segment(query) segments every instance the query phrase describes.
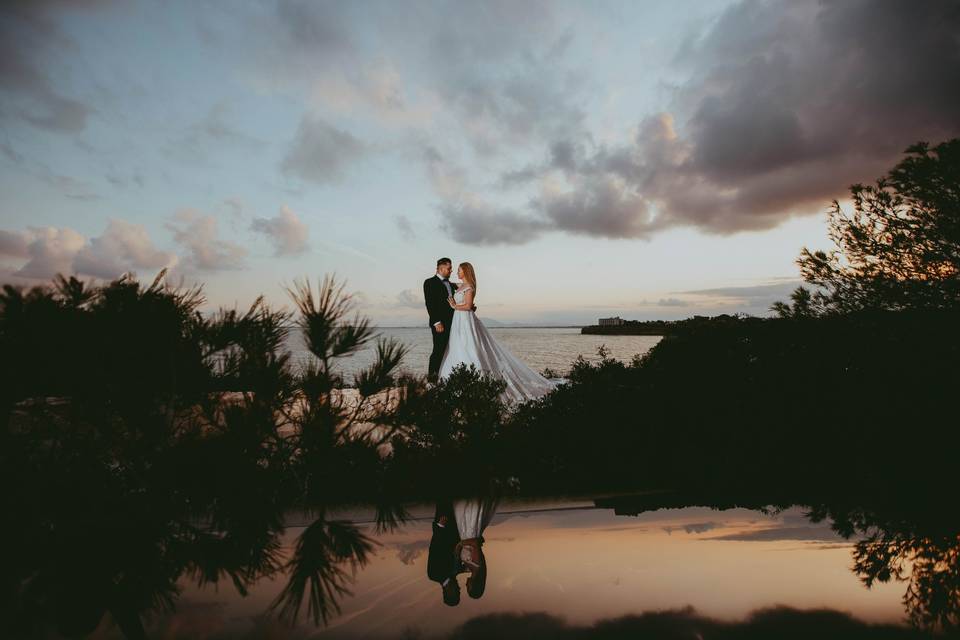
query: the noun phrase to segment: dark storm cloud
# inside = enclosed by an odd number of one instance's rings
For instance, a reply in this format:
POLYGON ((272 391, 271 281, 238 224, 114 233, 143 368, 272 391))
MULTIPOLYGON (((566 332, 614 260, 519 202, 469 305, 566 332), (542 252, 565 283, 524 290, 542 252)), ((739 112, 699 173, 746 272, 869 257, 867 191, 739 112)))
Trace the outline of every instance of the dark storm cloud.
POLYGON ((526 243, 536 238, 548 226, 542 221, 508 209, 494 209, 482 204, 444 204, 440 208, 441 226, 454 240, 465 244, 484 245, 516 245, 526 243))
POLYGON ((553 229, 594 236, 643 237, 666 227, 689 226, 720 234, 773 228, 791 216, 822 212, 831 199, 843 197, 851 183, 874 180, 898 161, 905 148, 919 139, 934 142, 960 135, 960 3, 944 0, 918 3, 858 0, 808 2, 747 0, 731 7, 702 36, 683 43, 675 62, 689 70, 691 79, 678 90, 675 114, 661 113, 643 118, 633 139, 621 145, 589 146, 587 153, 565 136, 556 138, 543 164, 504 173, 501 181, 506 187, 558 172, 564 175, 570 188, 533 201, 553 229))
POLYGON ((44 69, 44 62, 69 52, 75 44, 57 26, 52 17, 53 13, 60 10, 81 11, 111 4, 110 2, 91 0, 71 2, 67 0, 10 0, 0 4, 0 119, 13 118, 23 120, 38 128, 63 133, 75 133, 83 130, 93 109, 85 103, 58 90, 44 69))
POLYGON ((541 211, 551 222, 552 228, 583 235, 612 238, 638 238, 647 236, 659 226, 650 208, 650 203, 633 187, 613 175, 584 176, 577 188, 567 192, 543 194, 532 206, 541 211))
POLYGON ((330 183, 340 178, 349 164, 360 157, 364 153, 365 145, 350 133, 339 129, 329 124, 318 116, 305 113, 282 164, 283 173, 316 183, 330 183))

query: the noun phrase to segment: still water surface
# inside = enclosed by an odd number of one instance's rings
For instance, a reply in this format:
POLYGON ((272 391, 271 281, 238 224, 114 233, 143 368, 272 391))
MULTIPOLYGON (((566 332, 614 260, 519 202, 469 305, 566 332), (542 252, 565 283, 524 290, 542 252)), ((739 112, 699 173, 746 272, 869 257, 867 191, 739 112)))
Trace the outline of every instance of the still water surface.
MULTIPOLYGON (((176 611, 158 621, 154 631, 164 638, 253 637, 427 637, 449 633, 475 617, 487 614, 545 613, 572 625, 586 625, 631 614, 693 606, 697 613, 723 620, 741 620, 756 609, 780 605, 804 609, 825 607, 845 612, 862 621, 896 623, 903 621, 903 583, 891 582, 866 589, 851 570, 851 550, 857 538, 843 539, 831 530, 828 522, 812 523, 798 506, 774 515, 743 508, 720 510, 704 507, 661 509, 633 515, 616 515, 612 509, 595 507, 592 501, 555 503, 502 502, 484 534, 488 574, 486 590, 481 599, 471 599, 464 588, 459 606, 444 606, 439 585, 427 579, 426 568, 434 507, 422 506, 410 511, 416 518, 392 533, 374 536, 379 544, 370 562, 357 573, 352 595, 341 599, 342 610, 323 628, 303 619, 293 631, 260 616, 283 587, 285 579, 261 579, 246 597, 240 597, 225 579, 218 588, 200 588, 186 579, 176 611)), ((373 536, 372 513, 356 510, 337 515, 361 522, 373 536)), ((291 526, 284 537, 284 552, 289 554, 303 527, 291 526)), ((100 637, 114 637, 106 629, 100 637)))
MULTIPOLYGON (((661 340, 661 336, 602 336, 581 334, 579 328, 511 328, 491 327, 490 331, 497 340, 535 370, 540 371, 548 367, 561 374, 568 371, 573 361, 580 355, 589 361, 598 361, 597 350, 602 344, 609 350, 611 357, 628 362, 635 354, 644 354, 661 340)), ((394 338, 410 348, 403 364, 405 370, 415 373, 426 373, 429 356, 432 349, 432 339, 428 327, 416 328, 380 328, 376 330, 379 336, 394 338)), ((346 359, 340 364, 340 368, 347 376, 348 382, 357 370, 372 363, 375 355, 375 340, 368 348, 346 359)), ((297 360, 310 357, 303 345, 302 337, 295 331, 290 334, 288 346, 297 360)))

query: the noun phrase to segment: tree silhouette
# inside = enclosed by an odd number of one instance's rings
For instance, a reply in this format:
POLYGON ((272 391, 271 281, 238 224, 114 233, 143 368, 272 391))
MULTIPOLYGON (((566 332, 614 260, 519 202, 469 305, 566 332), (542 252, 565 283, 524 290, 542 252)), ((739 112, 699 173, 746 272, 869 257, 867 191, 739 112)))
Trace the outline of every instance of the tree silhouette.
POLYGON ((830 251, 803 249, 797 261, 804 280, 815 287, 814 292, 800 286, 793 294, 793 305, 779 301, 770 308, 782 317, 798 317, 855 311, 863 309, 940 309, 960 307, 960 139, 952 139, 932 147, 924 141, 905 149, 906 157, 873 185, 854 184, 850 189, 854 211, 846 212, 835 199, 829 212, 829 235, 836 248, 830 251))

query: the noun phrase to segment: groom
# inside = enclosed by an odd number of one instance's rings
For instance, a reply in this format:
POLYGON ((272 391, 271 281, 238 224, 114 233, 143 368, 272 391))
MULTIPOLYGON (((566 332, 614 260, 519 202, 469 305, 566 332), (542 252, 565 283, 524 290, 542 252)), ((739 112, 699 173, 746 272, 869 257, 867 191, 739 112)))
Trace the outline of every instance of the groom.
POLYGON ((428 378, 432 380, 436 380, 440 367, 449 339, 449 331, 454 311, 448 303, 448 299, 456 290, 456 285, 448 281, 452 270, 452 263, 450 258, 442 257, 437 262, 436 274, 424 281, 423 287, 425 303, 429 316, 429 320, 433 341, 433 349, 429 359, 428 378))

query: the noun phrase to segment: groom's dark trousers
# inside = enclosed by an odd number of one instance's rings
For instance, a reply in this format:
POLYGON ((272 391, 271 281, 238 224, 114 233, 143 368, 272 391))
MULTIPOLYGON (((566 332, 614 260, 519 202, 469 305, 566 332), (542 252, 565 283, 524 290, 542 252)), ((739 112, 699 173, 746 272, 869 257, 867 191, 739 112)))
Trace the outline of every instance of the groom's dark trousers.
MULTIPOLYGON (((443 280, 436 275, 425 280, 423 285, 425 305, 429 316, 429 323, 433 340, 433 348, 429 359, 428 376, 432 378, 437 375, 449 340, 449 334, 454 312, 448 302, 448 292, 443 280), (440 321, 443 326, 443 331, 438 333, 435 324, 440 321)), ((448 282, 451 294, 456 291, 456 285, 448 282)))

